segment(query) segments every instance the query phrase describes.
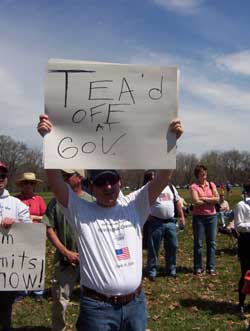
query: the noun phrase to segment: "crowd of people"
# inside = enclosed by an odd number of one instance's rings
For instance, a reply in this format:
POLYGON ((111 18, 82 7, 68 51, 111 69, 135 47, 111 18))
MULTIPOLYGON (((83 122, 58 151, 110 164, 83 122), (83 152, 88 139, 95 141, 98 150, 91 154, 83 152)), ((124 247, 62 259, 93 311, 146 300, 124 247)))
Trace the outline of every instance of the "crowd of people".
MULTIPOLYGON (((161 241, 164 240, 165 264, 166 277, 177 278, 176 257, 178 248, 177 231, 184 230, 187 207, 176 189, 171 183, 172 170, 146 171, 142 188, 125 196, 121 193, 121 180, 118 170, 93 170, 89 172, 89 194, 82 189, 82 182, 85 178, 84 171, 71 169, 47 170, 48 181, 55 197, 46 205, 42 198, 35 193, 35 186, 42 182, 31 172, 23 173, 16 181, 21 193, 14 197, 10 196, 7 190, 8 166, 0 161, 0 227, 9 228, 14 222, 42 222, 46 225, 48 238, 55 248, 54 265, 52 284, 52 331, 66 330, 65 313, 75 286, 80 282, 81 293, 79 314, 76 325, 78 331, 126 330, 133 331, 145 331, 147 320, 146 301, 142 286, 142 272, 143 268, 142 249, 143 225, 147 251, 147 276, 150 281, 157 281, 158 257, 161 241)), ((241 268, 241 275, 239 283, 239 309, 244 314, 245 294, 242 292, 246 271, 250 269, 249 243, 250 235, 250 184, 245 185, 244 198, 237 205, 234 211, 230 210, 223 193, 219 195, 215 184, 208 180, 208 169, 203 165, 197 165, 194 170, 195 182, 190 185, 189 190, 192 203, 193 255, 193 273, 200 278, 205 272, 212 277, 217 277, 215 252, 216 247, 217 221, 221 222, 223 228, 228 228, 225 219, 234 220, 234 227, 238 235, 239 256, 241 268), (203 266, 203 248, 204 236, 206 244, 206 267, 203 266)), ((0 325, 4 331, 10 331, 12 307, 18 292, 0 291, 0 325)), ((53 128, 48 116, 43 114, 38 125, 38 131, 43 136, 49 133, 53 128)), ((182 133, 180 120, 174 120, 170 127, 178 139, 182 133)), ((35 296, 41 300, 43 292, 36 292, 35 296)))

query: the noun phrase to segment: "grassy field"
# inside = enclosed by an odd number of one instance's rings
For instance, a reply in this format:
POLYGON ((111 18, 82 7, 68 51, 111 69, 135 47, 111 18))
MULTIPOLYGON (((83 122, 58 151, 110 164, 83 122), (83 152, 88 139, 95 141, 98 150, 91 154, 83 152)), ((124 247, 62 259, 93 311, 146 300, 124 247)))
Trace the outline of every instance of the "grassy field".
MULTIPOLYGON (((246 322, 240 320, 237 314, 237 285, 240 273, 239 264, 236 253, 236 241, 226 235, 218 234, 217 241, 217 256, 216 261, 217 265, 218 277, 205 276, 198 278, 192 274, 192 248, 193 242, 190 217, 189 216, 184 232, 179 234, 179 246, 177 263, 178 269, 178 275, 177 279, 171 279, 164 277, 164 260, 163 251, 161 251, 160 258, 160 271, 158 276, 156 282, 152 283, 145 277, 143 282, 148 304, 149 315, 148 324, 148 330, 154 331, 211 330, 244 330, 246 322)), ((14 305, 13 320, 14 330, 26 330, 41 331, 50 330, 51 304, 50 283, 53 267, 52 263, 53 255, 53 249, 48 242, 47 248, 46 291, 45 300, 41 303, 37 303, 32 296, 27 297, 14 305)), ((67 330, 75 330, 74 325, 78 314, 79 288, 75 292, 71 303, 67 313, 67 330)), ((232 208, 241 198, 240 194, 240 189, 234 189, 228 200, 232 208)), ((188 190, 180 190, 180 194, 189 201, 188 190)), ((50 198, 50 194, 45 194, 46 201, 50 198)), ((144 260, 146 256, 146 252, 144 252, 144 260)))

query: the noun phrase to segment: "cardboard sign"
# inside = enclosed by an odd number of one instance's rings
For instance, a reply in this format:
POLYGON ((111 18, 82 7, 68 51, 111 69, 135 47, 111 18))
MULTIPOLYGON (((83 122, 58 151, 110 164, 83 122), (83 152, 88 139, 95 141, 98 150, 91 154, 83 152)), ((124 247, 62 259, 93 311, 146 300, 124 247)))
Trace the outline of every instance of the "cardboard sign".
POLYGON ((7 230, 0 228, 0 291, 39 290, 44 289, 45 267, 45 256, 46 234, 46 226, 43 224, 13 224, 9 230, 7 230))
POLYGON ((50 60, 47 67, 45 89, 45 111, 48 115, 53 125, 52 132, 45 137, 44 155, 45 168, 101 169, 110 168, 120 169, 175 168, 176 164, 176 158, 175 135, 169 131, 169 125, 173 118, 177 117, 178 101, 178 68, 150 67, 139 65, 114 64, 78 61, 50 60))

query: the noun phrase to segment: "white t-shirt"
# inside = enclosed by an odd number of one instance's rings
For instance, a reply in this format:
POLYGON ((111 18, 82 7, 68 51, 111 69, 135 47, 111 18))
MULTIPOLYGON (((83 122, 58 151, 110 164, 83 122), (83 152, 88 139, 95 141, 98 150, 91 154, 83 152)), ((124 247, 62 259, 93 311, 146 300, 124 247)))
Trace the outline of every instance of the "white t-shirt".
POLYGON ((7 217, 15 219, 21 222, 31 222, 30 217, 29 210, 27 206, 17 198, 16 197, 10 196, 9 192, 5 189, 0 197, 0 224, 4 218, 7 217))
POLYGON ((234 212, 234 226, 236 230, 237 231, 241 233, 250 233, 250 199, 249 197, 244 200, 239 202, 236 206, 234 212))
POLYGON ((67 219, 71 225, 77 239, 78 249, 80 257, 80 264, 81 284, 98 292, 107 295, 121 295, 133 292, 140 285, 142 274, 142 228, 150 212, 148 193, 148 185, 120 199, 114 207, 107 208, 102 207, 95 202, 88 202, 81 199, 68 187, 69 191, 69 199, 68 208, 61 207, 67 219))
MULTIPOLYGON (((173 218, 174 216, 174 196, 169 186, 166 186, 157 199, 155 204, 154 205, 151 209, 151 215, 162 219, 166 219, 173 218)), ((177 191, 174 186, 173 187, 175 194, 176 202, 180 199, 177 191)))

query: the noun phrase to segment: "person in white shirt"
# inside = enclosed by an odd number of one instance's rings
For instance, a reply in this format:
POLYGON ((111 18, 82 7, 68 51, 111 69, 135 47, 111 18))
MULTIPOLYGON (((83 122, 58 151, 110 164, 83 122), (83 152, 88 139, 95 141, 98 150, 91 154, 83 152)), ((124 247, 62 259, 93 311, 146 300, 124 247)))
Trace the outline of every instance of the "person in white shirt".
POLYGON ((244 277, 247 270, 250 270, 250 183, 244 185, 245 194, 245 198, 236 205, 234 212, 234 222, 235 230, 239 233, 238 240, 238 256, 240 261, 241 269, 241 276, 239 282, 238 290, 239 298, 239 310, 243 319, 244 315, 244 304, 246 296, 242 291, 244 283, 244 277))
POLYGON ((184 227, 185 223, 185 218, 178 193, 175 187, 171 184, 169 184, 162 191, 151 209, 148 225, 148 244, 147 267, 148 276, 151 281, 155 281, 157 273, 158 261, 158 255, 162 239, 164 242, 165 263, 166 271, 166 276, 176 278, 176 259, 178 244, 177 233, 177 229, 176 225, 179 217, 179 226, 184 227))
MULTIPOLYGON (((77 240, 80 261, 81 291, 80 313, 78 318, 77 331, 101 331, 105 330, 144 331, 146 327, 147 314, 145 297, 141 286, 142 270, 142 228, 150 212, 150 208, 163 189, 169 182, 173 170, 163 170, 159 172, 155 179, 141 189, 131 193, 118 201, 120 189, 120 176, 116 170, 93 170, 90 177, 91 187, 91 192, 97 201, 90 203, 79 198, 64 182, 59 171, 49 169, 47 173, 49 183, 68 220, 71 225, 77 240)), ((52 125, 47 115, 42 115, 38 124, 38 131, 43 136, 51 131, 52 125)), ((183 131, 179 119, 171 122, 170 128, 179 139, 183 131)))
MULTIPOLYGON (((9 228, 13 223, 22 222, 31 222, 29 211, 28 207, 22 202, 18 199, 12 196, 10 196, 9 192, 5 189, 7 185, 8 179, 8 169, 6 164, 0 161, 0 228, 9 228)), ((14 302, 16 296, 18 292, 14 291, 0 291, 0 324, 3 328, 2 327, 2 331, 11 331, 11 322, 12 306, 14 302)))

